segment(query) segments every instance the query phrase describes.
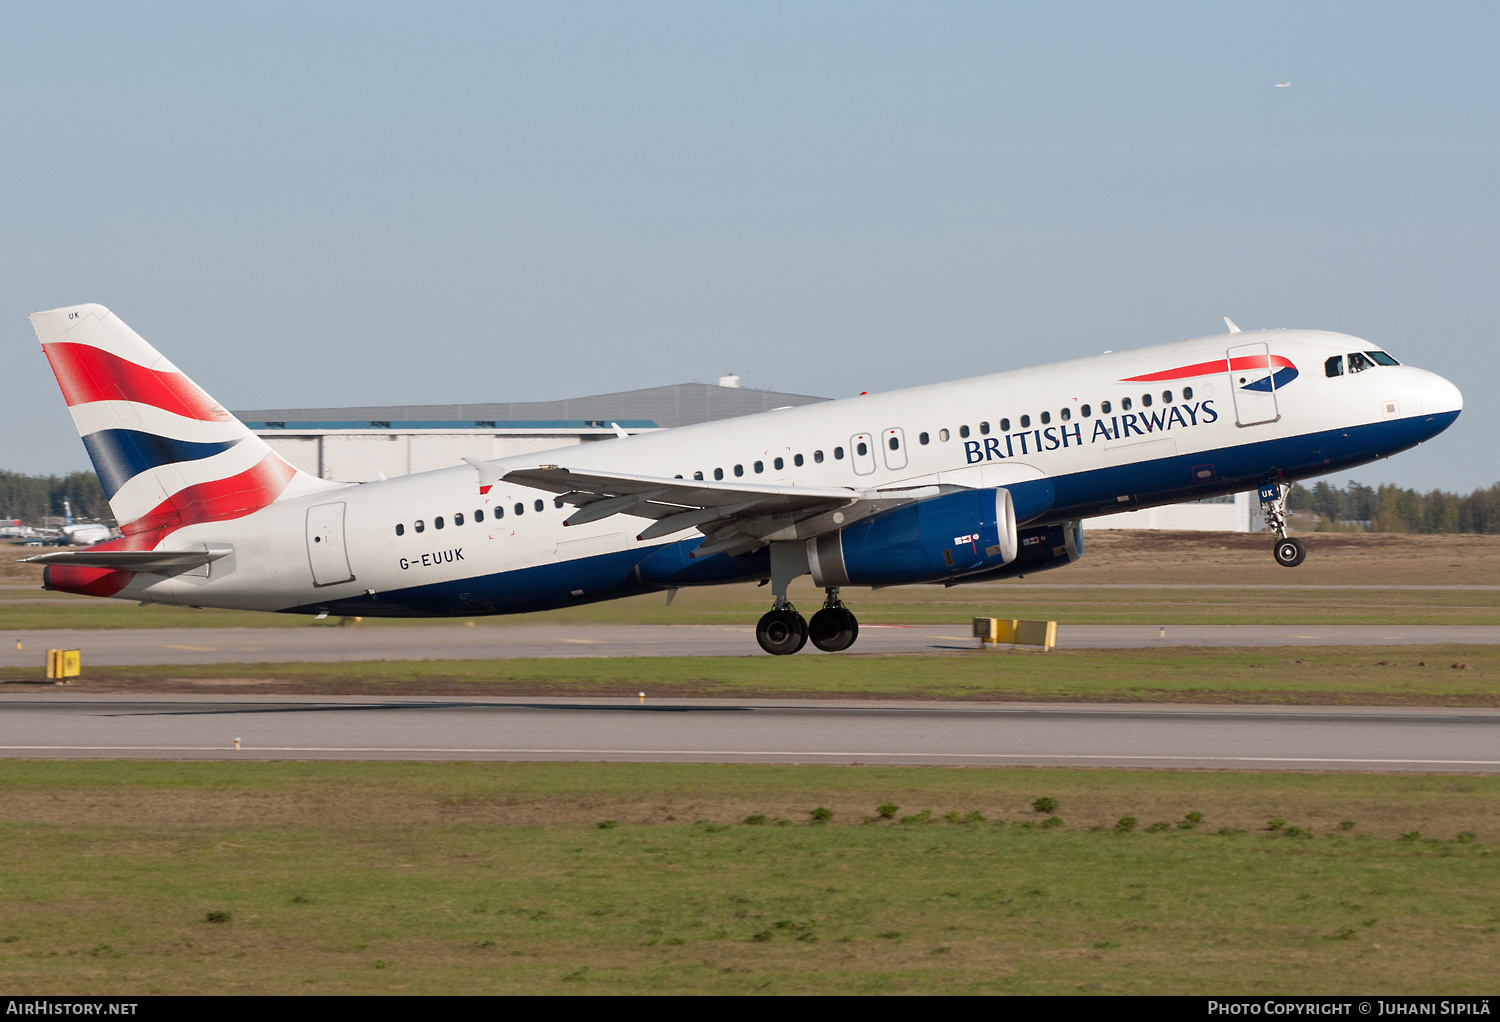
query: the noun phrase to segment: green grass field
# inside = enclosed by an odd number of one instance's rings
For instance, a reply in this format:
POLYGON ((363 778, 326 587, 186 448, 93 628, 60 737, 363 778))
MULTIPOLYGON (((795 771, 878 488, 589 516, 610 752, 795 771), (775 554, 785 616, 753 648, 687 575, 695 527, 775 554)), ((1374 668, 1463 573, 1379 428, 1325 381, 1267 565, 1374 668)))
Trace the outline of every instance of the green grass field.
MULTIPOLYGON (((1232 585, 1214 588, 1047 588, 1022 582, 948 589, 926 586, 846 591, 845 596, 864 623, 966 624, 975 616, 1042 618, 1077 624, 1380 624, 1395 621, 1407 624, 1500 625, 1500 591, 1444 589, 1418 590, 1328 590, 1287 586, 1277 589, 1236 588, 1232 585)), ((750 584, 680 591, 669 608, 660 594, 587 605, 539 614, 470 618, 364 619, 364 627, 475 623, 497 627, 539 621, 567 623, 753 624, 768 609, 768 591, 750 584)), ((308 616, 154 606, 140 607, 128 602, 67 597, 0 604, 0 629, 215 627, 333 627, 334 621, 311 625, 308 616)), ((821 605, 823 595, 804 578, 793 585, 790 596, 807 613, 821 605)), ((1067 576, 1059 571, 1045 577, 1060 584, 1067 576)))
POLYGON ((1491 993, 1500 941, 1500 778, 1034 770, 559 764, 108 763, 0 762, 0 981, 11 993, 221 993, 801 993, 818 992, 1491 993))
MULTIPOLYGON (((632 698, 643 689, 652 698, 862 698, 1483 706, 1500 705, 1500 646, 1431 646, 1427 647, 1201 648, 1023 651, 971 651, 940 654, 815 657, 651 657, 207 665, 144 667, 88 667, 73 689, 80 692, 254 692, 270 694, 569 696, 632 698)), ((38 669, 0 668, 5 691, 19 692, 40 679, 38 669)))

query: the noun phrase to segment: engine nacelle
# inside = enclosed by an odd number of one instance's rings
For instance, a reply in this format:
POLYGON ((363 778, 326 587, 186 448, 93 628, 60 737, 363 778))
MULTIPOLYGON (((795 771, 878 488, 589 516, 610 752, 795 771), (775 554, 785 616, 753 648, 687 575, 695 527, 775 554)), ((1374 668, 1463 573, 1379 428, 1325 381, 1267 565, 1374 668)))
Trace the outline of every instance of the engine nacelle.
POLYGON ((1082 522, 1074 520, 1058 525, 1019 531, 1019 552, 1014 560, 1002 566, 953 579, 949 584, 956 585, 990 581, 1020 576, 1064 566, 1079 559, 1083 551, 1082 522))
POLYGON ((907 504, 807 542, 807 557, 814 584, 823 588, 853 585, 881 586, 939 581, 973 572, 1002 567, 1017 558, 1018 546, 1015 511, 1011 494, 1006 488, 965 490, 907 504))

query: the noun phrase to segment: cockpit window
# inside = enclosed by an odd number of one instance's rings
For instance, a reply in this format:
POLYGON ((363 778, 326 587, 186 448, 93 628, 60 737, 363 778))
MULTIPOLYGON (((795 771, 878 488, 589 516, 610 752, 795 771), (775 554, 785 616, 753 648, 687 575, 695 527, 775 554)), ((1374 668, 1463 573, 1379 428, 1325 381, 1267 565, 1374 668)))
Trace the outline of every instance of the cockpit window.
POLYGON ((1378 365, 1385 366, 1396 366, 1401 364, 1398 361, 1383 351, 1368 351, 1364 353, 1378 365))
POLYGON ((1344 374, 1344 363, 1343 356, 1335 356, 1328 358, 1325 362, 1325 375, 1330 378, 1341 376, 1344 374))
POLYGON ((1369 368, 1372 368, 1374 364, 1363 354, 1359 352, 1355 352, 1348 355, 1348 368, 1350 373, 1357 373, 1369 368))

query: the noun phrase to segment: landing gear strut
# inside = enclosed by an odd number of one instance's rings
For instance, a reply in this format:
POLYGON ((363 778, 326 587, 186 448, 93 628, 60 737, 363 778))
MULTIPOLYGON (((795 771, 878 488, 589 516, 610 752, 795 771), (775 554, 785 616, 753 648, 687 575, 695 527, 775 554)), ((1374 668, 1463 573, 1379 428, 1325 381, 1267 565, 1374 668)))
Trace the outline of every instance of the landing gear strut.
POLYGON ((1283 484, 1267 484, 1260 487, 1259 494, 1266 527, 1278 535, 1273 551, 1277 563, 1286 567, 1295 567, 1301 564, 1306 556, 1306 549, 1300 539, 1288 537, 1286 530, 1286 500, 1290 487, 1283 484))
POLYGON ((816 647, 827 652, 841 651, 851 646, 858 637, 859 626, 856 617, 840 602, 838 588, 827 588, 825 605, 813 617, 809 625, 809 636, 816 647))

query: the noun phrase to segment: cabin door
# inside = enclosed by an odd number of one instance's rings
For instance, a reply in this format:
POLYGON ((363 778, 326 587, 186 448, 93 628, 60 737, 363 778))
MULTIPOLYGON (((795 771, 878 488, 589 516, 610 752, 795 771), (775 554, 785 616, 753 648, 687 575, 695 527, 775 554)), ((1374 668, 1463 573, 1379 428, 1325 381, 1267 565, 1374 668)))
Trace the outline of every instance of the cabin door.
POLYGON ((308 509, 306 520, 306 539, 314 587, 328 586, 354 580, 347 557, 344 527, 345 503, 339 502, 314 506, 308 509))
POLYGON ((1243 427, 1276 421, 1280 418, 1275 388, 1275 381, 1267 344, 1263 341, 1230 347, 1227 352, 1230 385, 1234 400, 1237 426, 1243 427))

